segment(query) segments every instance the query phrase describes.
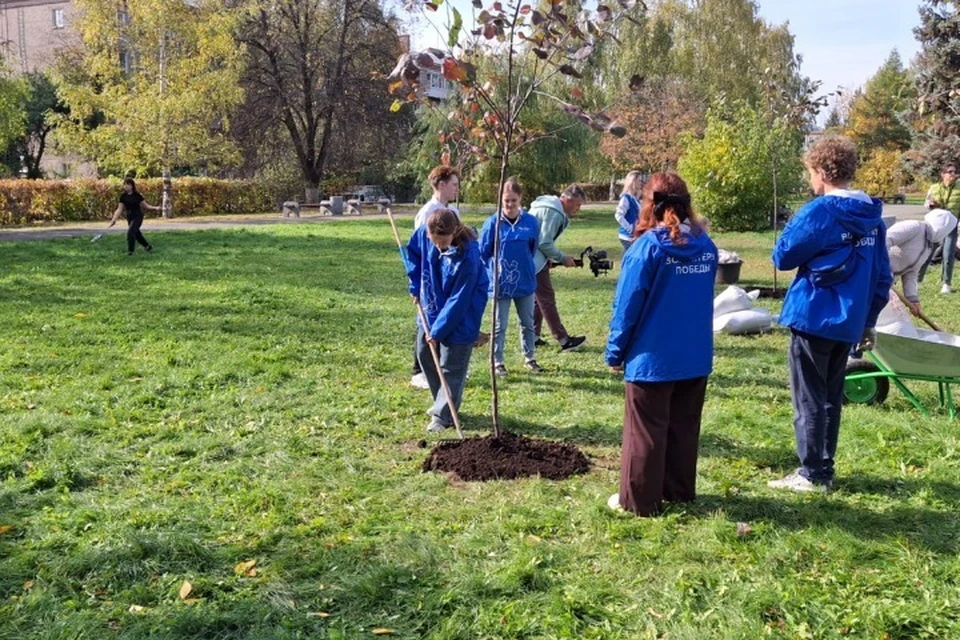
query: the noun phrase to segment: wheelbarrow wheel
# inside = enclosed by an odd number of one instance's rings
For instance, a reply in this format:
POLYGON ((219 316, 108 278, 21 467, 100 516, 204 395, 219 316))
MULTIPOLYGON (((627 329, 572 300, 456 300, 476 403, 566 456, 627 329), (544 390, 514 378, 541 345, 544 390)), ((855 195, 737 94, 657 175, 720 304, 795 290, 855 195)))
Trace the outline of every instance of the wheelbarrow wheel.
MULTIPOLYGON (((851 380, 845 380, 844 387, 844 401, 848 403, 872 405, 883 403, 889 392, 889 379, 881 377, 873 377, 851 380)), ((849 376, 854 374, 875 372, 880 370, 874 363, 867 360, 853 360, 847 363, 845 375, 849 376)))

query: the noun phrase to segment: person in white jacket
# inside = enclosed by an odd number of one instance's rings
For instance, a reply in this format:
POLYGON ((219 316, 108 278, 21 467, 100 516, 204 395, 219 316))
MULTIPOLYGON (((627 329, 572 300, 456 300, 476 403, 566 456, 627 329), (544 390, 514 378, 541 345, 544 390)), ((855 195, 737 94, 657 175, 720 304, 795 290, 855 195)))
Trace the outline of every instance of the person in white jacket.
POLYGON ((922 273, 932 254, 935 245, 941 242, 951 234, 957 226, 958 221, 956 216, 946 209, 934 209, 925 215, 923 220, 907 220, 895 223, 887 231, 886 241, 890 259, 891 269, 895 279, 900 278, 902 282, 903 292, 911 312, 915 315, 919 314, 921 306, 918 290, 918 283, 922 278, 922 273))

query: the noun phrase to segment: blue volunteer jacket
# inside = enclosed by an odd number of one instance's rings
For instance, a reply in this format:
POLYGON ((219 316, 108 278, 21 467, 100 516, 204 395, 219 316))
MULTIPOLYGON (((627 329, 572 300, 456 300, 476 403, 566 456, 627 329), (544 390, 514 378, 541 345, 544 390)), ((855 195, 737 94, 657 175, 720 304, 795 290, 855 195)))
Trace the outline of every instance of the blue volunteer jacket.
POLYGON ((406 268, 410 282, 409 293, 419 298, 430 325, 430 335, 439 342, 447 344, 471 344, 477 340, 487 299, 488 279, 480 257, 477 240, 471 239, 463 249, 452 248, 441 253, 428 237, 426 226, 422 226, 413 233, 406 247, 406 268))
MULTIPOLYGON (((536 273, 534 260, 539 242, 539 225, 536 218, 522 210, 519 215, 512 223, 506 216, 501 219, 500 232, 499 299, 509 299, 525 297, 533 294, 536 289, 536 273)), ((489 295, 493 296, 493 255, 497 214, 493 214, 484 223, 480 236, 479 245, 480 255, 485 263, 490 284, 489 295)))
POLYGON ((702 231, 697 235, 685 232, 686 244, 679 245, 672 242, 664 226, 643 233, 625 252, 615 295, 605 358, 609 366, 624 365, 625 380, 633 382, 663 382, 690 379, 709 375, 712 370, 713 350, 713 295, 717 264, 717 248, 706 232, 702 231))
POLYGON ((620 225, 618 237, 629 242, 633 240, 633 230, 639 216, 640 210, 640 205, 637 199, 630 194, 624 193, 620 197, 616 211, 615 216, 620 225))
POLYGON ((881 218, 882 202, 878 200, 867 201, 845 196, 827 195, 816 198, 799 210, 786 226, 772 253, 773 264, 780 270, 798 269, 797 274, 788 290, 779 321, 781 325, 822 338, 853 344, 859 341, 865 328, 874 328, 880 310, 887 304, 892 275, 886 246, 885 229, 881 218), (839 283, 817 286, 817 271, 841 262, 848 264, 849 275, 839 283))

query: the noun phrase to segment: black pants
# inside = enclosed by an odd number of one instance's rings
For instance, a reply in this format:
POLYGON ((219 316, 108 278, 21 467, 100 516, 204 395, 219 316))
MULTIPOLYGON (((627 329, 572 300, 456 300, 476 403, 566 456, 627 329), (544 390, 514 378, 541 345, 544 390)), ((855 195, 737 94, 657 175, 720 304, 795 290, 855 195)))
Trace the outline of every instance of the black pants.
POLYGON ((830 483, 834 477, 834 459, 836 452, 840 425, 846 362, 851 348, 850 344, 818 337, 793 330, 788 355, 790 382, 794 412, 794 426, 797 452, 801 467, 799 473, 813 483, 830 483))
POLYGON ((128 247, 128 252, 132 254, 135 248, 135 243, 138 243, 145 248, 149 250, 151 246, 147 241, 140 231, 143 221, 143 215, 131 217, 128 220, 127 243, 128 247))
POLYGON ((692 379, 658 383, 626 383, 626 391, 619 495, 622 508, 642 516, 654 515, 659 509, 663 500, 671 502, 688 502, 695 499, 696 475, 701 418, 708 377, 692 379))

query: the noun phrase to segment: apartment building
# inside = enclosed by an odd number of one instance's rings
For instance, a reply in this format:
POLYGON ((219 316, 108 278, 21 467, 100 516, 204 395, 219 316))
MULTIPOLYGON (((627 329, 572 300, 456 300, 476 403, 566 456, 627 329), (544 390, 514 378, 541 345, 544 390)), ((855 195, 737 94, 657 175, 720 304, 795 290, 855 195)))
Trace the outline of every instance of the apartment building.
POLYGON ((0 0, 0 53, 10 68, 23 73, 45 69, 52 64, 57 50, 70 43, 75 34, 72 24, 76 9, 69 0, 0 0))

